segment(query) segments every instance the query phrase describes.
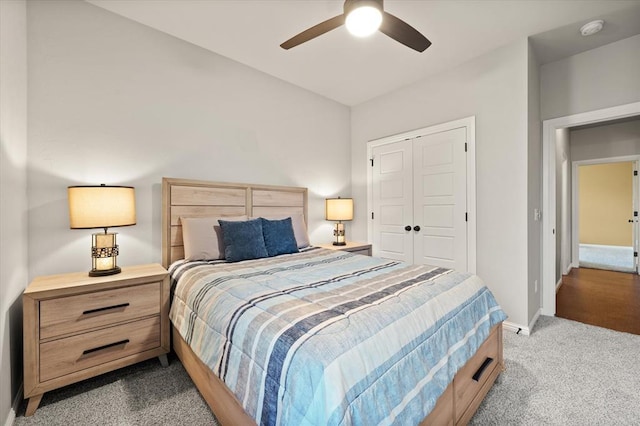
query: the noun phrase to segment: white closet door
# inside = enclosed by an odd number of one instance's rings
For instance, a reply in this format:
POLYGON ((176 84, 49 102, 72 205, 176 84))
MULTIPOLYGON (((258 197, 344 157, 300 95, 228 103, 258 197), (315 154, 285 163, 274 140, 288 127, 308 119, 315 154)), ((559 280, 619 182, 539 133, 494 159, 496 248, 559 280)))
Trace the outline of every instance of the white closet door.
POLYGON ((434 265, 463 271, 467 271, 466 175, 466 155, 465 150, 466 128, 462 127, 417 138, 413 140, 414 204, 414 226, 419 226, 419 231, 413 231, 415 240, 414 249, 414 263, 434 265))
POLYGON ((373 156, 372 186, 373 190, 373 252, 375 256, 413 263, 413 231, 406 231, 405 226, 412 226, 413 206, 412 141, 408 140, 374 147, 372 152, 373 156))

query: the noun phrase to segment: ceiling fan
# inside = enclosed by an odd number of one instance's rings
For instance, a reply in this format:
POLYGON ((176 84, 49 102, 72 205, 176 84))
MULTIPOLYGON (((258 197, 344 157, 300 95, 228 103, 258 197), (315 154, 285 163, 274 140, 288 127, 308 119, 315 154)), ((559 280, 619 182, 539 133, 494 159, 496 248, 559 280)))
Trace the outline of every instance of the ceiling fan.
POLYGON ((430 46, 431 42, 419 32, 407 23, 383 10, 383 0, 345 0, 344 5, 344 13, 322 22, 298 34, 280 45, 284 50, 292 48, 346 24, 348 30, 354 35, 364 37, 372 34, 378 30, 393 39, 418 52, 422 52, 430 46))

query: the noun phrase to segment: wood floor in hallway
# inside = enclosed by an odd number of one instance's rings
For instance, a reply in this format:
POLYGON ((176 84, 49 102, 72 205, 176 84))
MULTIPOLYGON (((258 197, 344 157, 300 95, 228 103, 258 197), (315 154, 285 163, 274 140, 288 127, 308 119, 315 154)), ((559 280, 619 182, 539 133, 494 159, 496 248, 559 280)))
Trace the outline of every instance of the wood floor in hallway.
POLYGON ((640 335, 640 277, 635 274, 584 268, 574 268, 568 275, 564 275, 562 279, 562 285, 556 295, 556 316, 606 328, 640 335))

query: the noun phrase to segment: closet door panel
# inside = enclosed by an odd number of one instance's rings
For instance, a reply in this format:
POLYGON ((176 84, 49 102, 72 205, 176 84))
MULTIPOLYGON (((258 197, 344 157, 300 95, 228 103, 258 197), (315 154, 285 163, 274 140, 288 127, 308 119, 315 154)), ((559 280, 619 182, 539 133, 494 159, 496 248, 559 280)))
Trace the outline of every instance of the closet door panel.
MULTIPOLYGON (((423 257, 427 259, 436 259, 440 262, 451 262, 455 261, 454 244, 454 238, 446 236, 425 235, 421 237, 421 241, 423 257)), ((433 262, 429 263, 433 265, 433 262)))
POLYGON ((412 147, 411 141, 402 141, 375 147, 372 153, 374 158, 372 175, 373 181, 373 254, 376 256, 413 263, 413 238, 412 231, 405 231, 406 226, 413 226, 413 198, 412 147))
POLYGON ((466 157, 465 153, 466 129, 464 127, 415 138, 413 145, 414 201, 414 225, 419 226, 419 230, 414 230, 414 263, 438 266, 467 271, 466 204, 466 157))

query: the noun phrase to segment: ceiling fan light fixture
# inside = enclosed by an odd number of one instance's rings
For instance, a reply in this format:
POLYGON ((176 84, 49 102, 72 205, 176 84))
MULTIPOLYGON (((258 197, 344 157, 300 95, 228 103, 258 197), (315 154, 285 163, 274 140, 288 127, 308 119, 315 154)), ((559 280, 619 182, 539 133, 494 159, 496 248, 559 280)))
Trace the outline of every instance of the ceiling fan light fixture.
POLYGON ((380 8, 366 4, 355 8, 349 12, 346 18, 345 24, 349 32, 356 37, 366 37, 373 34, 379 29, 382 22, 382 13, 380 8))
POLYGON ((287 50, 320 36, 341 26, 345 25, 350 33, 359 37, 365 37, 378 31, 396 41, 418 52, 422 52, 430 46, 431 42, 417 30, 404 21, 384 10, 384 0, 345 0, 342 14, 333 17, 313 26, 290 38, 280 45, 283 49, 287 50))

